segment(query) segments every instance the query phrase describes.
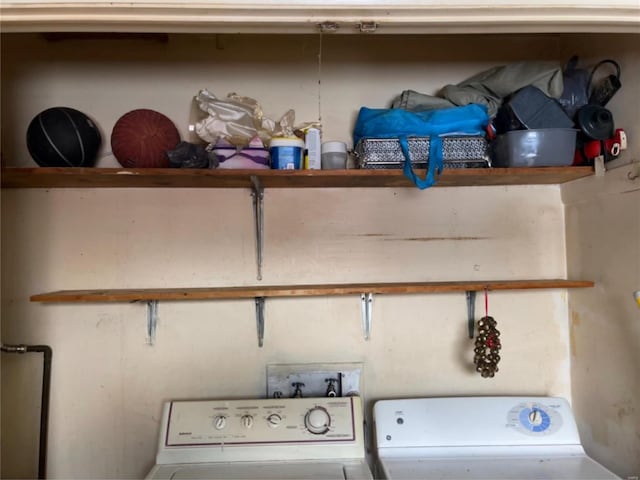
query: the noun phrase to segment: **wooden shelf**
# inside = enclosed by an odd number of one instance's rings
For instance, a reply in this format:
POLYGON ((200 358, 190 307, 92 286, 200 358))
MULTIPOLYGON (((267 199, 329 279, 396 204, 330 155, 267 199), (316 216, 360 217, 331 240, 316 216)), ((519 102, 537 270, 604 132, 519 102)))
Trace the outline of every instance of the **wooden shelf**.
MULTIPOLYGON (((293 171, 271 170, 222 170, 200 169, 129 169, 107 168, 3 168, 1 180, 2 188, 119 188, 142 187, 191 188, 252 188, 251 176, 256 176, 265 188, 353 188, 368 187, 413 187, 412 183, 405 178, 401 170, 301 170, 293 171)), ((533 168, 450 169, 444 171, 436 186, 443 187, 548 184, 559 184, 594 174, 592 167, 539 167, 533 168)), ((425 172, 418 172, 423 177, 425 172)))
POLYGON ((132 289, 102 290, 64 290, 34 295, 29 299, 33 302, 72 303, 158 301, 229 299, 255 298, 259 297, 332 296, 367 293, 380 294, 405 294, 480 291, 542 289, 567 288, 586 288, 595 286, 593 281, 553 279, 549 280, 466 281, 460 282, 416 282, 394 283, 301 285, 277 286, 259 286, 203 288, 132 289))

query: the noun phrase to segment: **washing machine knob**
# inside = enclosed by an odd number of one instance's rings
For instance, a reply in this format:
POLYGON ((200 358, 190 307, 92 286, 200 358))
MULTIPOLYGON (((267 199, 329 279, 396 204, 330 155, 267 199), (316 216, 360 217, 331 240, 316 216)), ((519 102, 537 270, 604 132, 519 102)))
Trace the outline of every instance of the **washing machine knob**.
POLYGON ((322 434, 326 433, 329 429, 331 419, 329 414, 324 408, 320 407, 314 407, 307 412, 304 419, 305 425, 308 431, 314 434, 322 434))
POLYGON ((269 427, 274 428, 278 427, 281 424, 282 418, 279 414, 275 413, 274 413, 267 416, 267 420, 269 427))
POLYGON ((244 428, 249 429, 253 427, 254 419, 252 415, 246 414, 241 417, 241 422, 244 428))
POLYGON ((227 419, 224 415, 220 415, 215 417, 213 422, 215 430, 221 430, 225 428, 227 423, 227 419))
POLYGON ((541 424, 542 422, 542 416, 541 412, 537 409, 533 408, 535 409, 532 409, 528 416, 531 424, 536 426, 541 424))

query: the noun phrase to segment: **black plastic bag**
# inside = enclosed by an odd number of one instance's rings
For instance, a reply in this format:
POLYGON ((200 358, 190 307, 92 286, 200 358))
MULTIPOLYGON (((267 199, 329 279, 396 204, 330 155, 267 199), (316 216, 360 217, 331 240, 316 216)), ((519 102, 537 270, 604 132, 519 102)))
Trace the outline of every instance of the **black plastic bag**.
POLYGON ((558 100, 560 104, 569 117, 573 119, 578 110, 589 102, 589 89, 590 73, 588 70, 577 68, 578 60, 578 56, 573 56, 567 63, 563 72, 563 77, 564 87, 562 95, 558 100))

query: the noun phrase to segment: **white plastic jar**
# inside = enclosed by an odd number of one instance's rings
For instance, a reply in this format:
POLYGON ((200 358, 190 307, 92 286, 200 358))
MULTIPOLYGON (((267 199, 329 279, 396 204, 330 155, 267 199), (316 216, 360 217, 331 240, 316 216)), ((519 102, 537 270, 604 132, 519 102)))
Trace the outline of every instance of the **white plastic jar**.
POLYGON ((329 141, 323 143, 321 147, 321 169, 345 169, 347 164, 347 147, 344 142, 336 141, 329 141))

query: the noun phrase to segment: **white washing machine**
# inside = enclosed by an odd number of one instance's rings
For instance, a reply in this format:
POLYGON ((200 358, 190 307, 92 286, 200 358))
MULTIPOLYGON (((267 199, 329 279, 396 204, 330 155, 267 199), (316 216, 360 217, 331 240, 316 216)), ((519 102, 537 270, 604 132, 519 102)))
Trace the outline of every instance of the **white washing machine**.
POLYGON ((302 398, 238 400, 174 401, 165 403, 156 463, 146 477, 154 479, 373 479, 365 458, 362 409, 360 397, 335 398, 302 398))
POLYGON ((567 400, 550 397, 452 397, 446 398, 405 399, 377 401, 374 407, 374 415, 378 476, 393 480, 412 479, 617 479, 617 476, 587 456, 581 444, 573 415, 567 400))

